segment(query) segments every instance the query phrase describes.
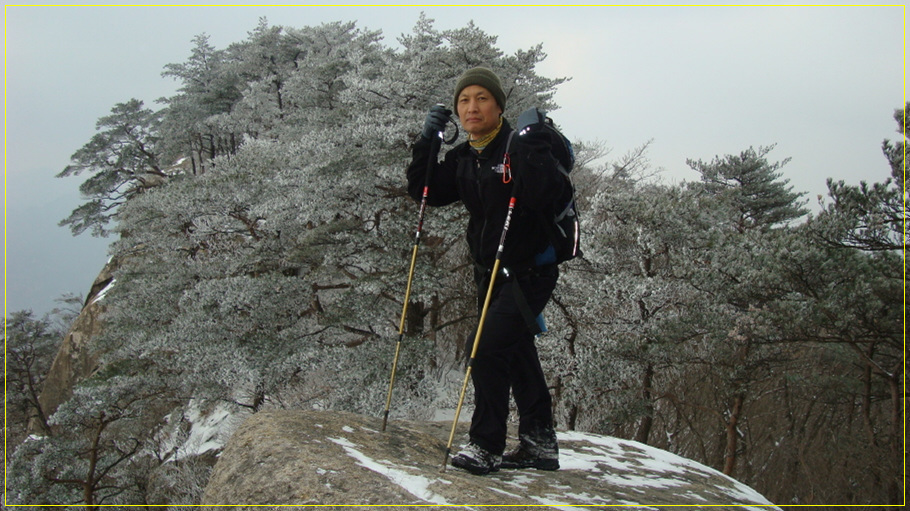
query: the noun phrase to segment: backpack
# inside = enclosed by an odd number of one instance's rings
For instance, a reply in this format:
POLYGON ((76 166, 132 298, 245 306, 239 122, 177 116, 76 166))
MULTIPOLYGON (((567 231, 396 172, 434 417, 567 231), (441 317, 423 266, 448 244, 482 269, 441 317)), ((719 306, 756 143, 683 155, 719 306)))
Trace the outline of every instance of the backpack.
POLYGON ((575 188, 570 175, 575 163, 575 155, 571 143, 555 126, 551 118, 536 108, 530 108, 520 115, 517 123, 519 136, 526 133, 543 133, 549 136, 553 156, 557 159, 557 167, 567 180, 560 196, 556 199, 552 216, 543 219, 542 223, 555 253, 555 263, 561 263, 583 255, 580 249, 580 230, 575 188))

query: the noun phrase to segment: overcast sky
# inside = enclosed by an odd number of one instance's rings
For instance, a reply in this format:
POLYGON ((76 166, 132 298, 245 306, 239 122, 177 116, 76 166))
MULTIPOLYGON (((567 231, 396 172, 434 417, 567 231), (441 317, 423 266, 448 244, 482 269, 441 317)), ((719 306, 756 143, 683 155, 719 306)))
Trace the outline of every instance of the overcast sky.
POLYGON ((649 158, 668 183, 698 179, 686 164, 686 159, 707 160, 753 147, 776 145, 771 161, 793 158, 782 170, 796 192, 806 192, 813 206, 829 177, 850 183, 883 181, 890 173, 879 147, 884 139, 898 140, 892 112, 903 105, 906 97, 904 6, 846 7, 294 7, 55 7, 5 6, 6 147, 6 311, 31 309, 40 315, 50 310, 63 293, 85 294, 107 258, 108 239, 76 236, 56 224, 80 203, 77 189, 84 177, 54 178, 95 132, 95 122, 116 104, 136 97, 156 109, 155 99, 175 93, 176 83, 160 76, 165 64, 186 61, 195 35, 206 33, 218 49, 245 39, 263 16, 273 25, 300 27, 335 21, 356 21, 359 28, 381 30, 391 47, 400 35, 410 33, 422 10, 435 21, 438 29, 459 28, 471 20, 485 32, 498 36, 498 46, 508 54, 541 43, 549 56, 537 71, 548 77, 572 77, 555 95, 560 109, 551 113, 570 138, 604 141, 615 158, 652 139, 649 158))

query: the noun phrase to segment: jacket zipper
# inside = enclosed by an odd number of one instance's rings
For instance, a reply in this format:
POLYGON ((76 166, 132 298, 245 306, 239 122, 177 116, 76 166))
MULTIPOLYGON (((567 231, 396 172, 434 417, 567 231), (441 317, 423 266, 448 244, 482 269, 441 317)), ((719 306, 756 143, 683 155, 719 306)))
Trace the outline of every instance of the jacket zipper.
POLYGON ((488 219, 486 213, 486 208, 482 192, 481 183, 482 179, 481 178, 482 169, 479 157, 475 155, 474 157, 475 175, 475 182, 477 189, 477 194, 483 216, 483 223, 480 237, 477 249, 477 254, 475 254, 475 261, 483 263, 484 246, 485 236, 488 224, 488 219))

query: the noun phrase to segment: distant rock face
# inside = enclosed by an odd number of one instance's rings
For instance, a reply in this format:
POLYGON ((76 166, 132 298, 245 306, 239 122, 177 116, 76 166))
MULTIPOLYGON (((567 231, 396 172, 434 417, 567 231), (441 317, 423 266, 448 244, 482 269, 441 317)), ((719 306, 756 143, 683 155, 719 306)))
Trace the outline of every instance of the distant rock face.
MULTIPOLYGON (((103 310, 103 301, 99 299, 113 280, 112 272, 117 264, 112 261, 105 265, 94 282, 81 312, 64 338, 51 366, 38 400, 46 416, 52 415, 60 405, 72 395, 73 388, 77 383, 90 376, 97 368, 97 360, 90 353, 89 346, 91 339, 100 332, 101 324, 98 317, 103 310)), ((29 424, 29 432, 36 432, 37 424, 29 424)))
MULTIPOLYGON (((717 506, 741 510, 743 505, 771 505, 754 490, 708 467, 642 444, 590 434, 559 432, 561 470, 555 472, 504 470, 478 477, 448 465, 444 473, 440 470, 451 423, 390 422, 385 433, 380 431, 381 419, 337 412, 291 411, 267 411, 252 415, 231 438, 215 467, 201 503, 206 506, 240 506, 223 509, 251 509, 258 505, 394 505, 404 508, 420 505, 484 505, 537 506, 584 505, 601 506, 638 504, 659 508, 663 505, 717 506)), ((465 438, 467 424, 459 426, 458 440, 465 438)))

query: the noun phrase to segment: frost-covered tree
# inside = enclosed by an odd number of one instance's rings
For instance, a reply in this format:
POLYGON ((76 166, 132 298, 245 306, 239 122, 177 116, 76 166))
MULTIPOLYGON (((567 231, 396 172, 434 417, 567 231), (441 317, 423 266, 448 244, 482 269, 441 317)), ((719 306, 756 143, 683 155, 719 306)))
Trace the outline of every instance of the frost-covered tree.
POLYGON ((566 340, 570 362, 553 364, 562 369, 557 380, 568 427, 590 429, 635 438, 646 443, 651 432, 660 385, 677 364, 676 347, 679 343, 675 322, 690 293, 681 277, 680 260, 684 255, 692 215, 682 190, 649 181, 646 144, 606 167, 584 171, 574 176, 582 193, 582 224, 584 261, 564 266, 563 283, 553 302, 569 324, 566 340))
POLYGON ((715 196, 726 203, 730 209, 729 227, 740 233, 752 230, 764 231, 781 227, 807 213, 803 207, 806 203, 800 199, 803 193, 793 192, 788 180, 782 178, 781 168, 788 163, 789 159, 779 162, 770 163, 766 157, 773 150, 773 146, 746 150, 738 155, 728 155, 709 162, 688 160, 690 167, 699 173, 701 180, 698 186, 698 191, 715 196))
POLYGON ((149 474, 140 475, 130 468, 136 456, 146 444, 150 429, 157 421, 156 416, 168 408, 161 406, 161 399, 169 394, 168 388, 147 385, 148 380, 122 374, 123 365, 111 366, 75 389, 72 397, 60 406, 49 421, 52 432, 46 435, 29 437, 16 451, 11 461, 9 501, 16 504, 81 504, 87 509, 96 509, 97 505, 128 504, 144 501, 143 493, 149 474))
POLYGON ((825 247, 829 260, 841 263, 827 268, 825 288, 813 296, 820 327, 805 334, 824 344, 829 354, 835 355, 843 368, 839 399, 859 408, 863 442, 857 442, 859 449, 874 453, 875 464, 858 468, 859 472, 874 475, 868 485, 887 494, 889 503, 901 503, 900 479, 896 478, 904 451, 901 430, 906 404, 904 392, 906 369, 905 334, 904 321, 906 317, 904 285, 906 264, 907 195, 906 152, 906 114, 910 106, 895 111, 894 118, 902 137, 899 142, 884 141, 881 148, 890 166, 890 177, 879 183, 861 183, 855 186, 828 180, 830 203, 823 203, 823 211, 809 222, 807 233, 825 247))
MULTIPOLYGON (((263 20, 247 39, 219 51, 199 37, 187 63, 169 65, 165 74, 183 81, 178 95, 165 101, 160 144, 172 158, 192 157, 195 171, 172 175, 164 186, 147 190, 120 205, 113 254, 122 264, 106 297, 105 328, 97 343, 103 365, 121 367, 119 360, 133 361, 122 374, 155 389, 163 385, 182 397, 222 402, 253 412, 267 407, 312 406, 376 413, 382 405, 417 207, 405 194, 403 172, 426 109, 437 102, 449 102, 455 77, 470 65, 486 64, 500 71, 507 82, 522 86, 522 95, 510 99, 515 113, 534 103, 551 109, 553 88, 562 81, 539 78, 533 68, 544 57, 539 48, 507 57, 475 26, 439 33, 425 17, 415 29, 414 40, 435 42, 419 49, 406 42, 398 52, 382 46, 379 33, 357 29, 351 22, 296 29, 269 25, 263 20), (237 144, 214 150, 210 142, 231 139, 237 144), (438 56, 428 67, 425 52, 438 56)), ((476 313, 462 238, 464 211, 451 208, 430 212, 410 309, 406 352, 401 364, 393 416, 426 416, 433 413, 451 369, 459 369, 458 351, 476 313)))
POLYGON ((74 210, 70 216, 61 221, 59 225, 68 225, 75 236, 89 229, 94 236, 105 236, 109 232, 107 226, 116 216, 118 209, 128 198, 145 189, 159 184, 168 177, 165 164, 160 161, 159 147, 160 139, 158 131, 161 113, 145 108, 142 101, 133 99, 127 102, 115 105, 108 116, 102 117, 96 124, 97 134, 72 156, 72 162, 57 177, 77 176, 85 172, 92 174, 80 187, 81 195, 89 201, 74 210))
POLYGON ((241 80, 237 73, 232 71, 227 51, 214 48, 206 35, 199 35, 193 39, 194 46, 186 62, 166 65, 162 76, 178 80, 182 83, 176 95, 161 100, 168 107, 164 109, 161 128, 164 161, 176 161, 182 158, 189 158, 192 174, 203 173, 212 158, 223 153, 232 153, 243 138, 241 134, 227 127, 219 120, 229 113, 241 95, 241 80))
POLYGON ((6 430, 9 442, 13 445, 24 439, 29 422, 34 422, 34 430, 49 432, 46 411, 42 408, 39 398, 40 392, 63 332, 56 329, 49 318, 35 318, 31 311, 13 312, 6 320, 4 332, 5 392, 7 408, 7 417, 6 430))
MULTIPOLYGON (((52 424, 84 430, 100 440, 111 469, 97 475, 76 456, 70 465, 51 465, 50 454, 78 450, 77 439, 49 436, 22 449, 18 468, 32 462, 33 495, 58 495, 50 500, 77 502, 79 490, 85 504, 124 502, 141 497, 127 481, 130 467, 148 467, 171 456, 163 446, 130 441, 140 430, 147 439, 167 437, 163 416, 191 401, 229 404, 238 415, 274 406, 335 408, 377 414, 383 403, 417 207, 405 192, 403 171, 426 110, 437 102, 449 103, 455 77, 472 64, 490 65, 523 91, 510 99, 510 116, 533 103, 551 109, 553 89, 563 80, 538 77, 533 67, 545 57, 539 47, 510 57, 495 47, 495 39, 475 27, 440 32, 424 17, 397 51, 383 45, 380 33, 356 28, 353 23, 333 23, 297 29, 260 23, 245 40, 217 50, 204 35, 196 38, 187 62, 168 65, 163 75, 179 80, 181 87, 160 112, 149 112, 136 103, 103 120, 107 142, 135 117, 145 120, 143 135, 130 142, 148 149, 145 160, 131 159, 133 174, 100 164, 68 168, 67 176, 81 169, 104 173, 126 191, 148 166, 161 174, 163 185, 116 197, 115 232, 120 236, 111 248, 119 268, 105 299, 104 328, 95 345, 104 370, 77 388, 75 399, 52 416, 52 424), (140 400, 120 404, 132 388, 140 400), (99 490, 116 486, 119 497, 99 490), (144 389, 167 389, 161 394, 146 394, 144 389), (75 424, 77 416, 96 422, 75 424), (184 160, 171 171, 164 167, 184 160)), ((393 416, 427 417, 445 397, 450 370, 460 370, 458 352, 475 315, 468 262, 462 242, 464 212, 451 208, 429 212, 409 316, 407 346, 400 365, 393 416)))
POLYGON ((843 181, 828 180, 830 203, 823 204, 825 210, 818 220, 816 229, 827 243, 847 248, 852 248, 871 253, 889 253, 896 254, 906 250, 907 246, 905 227, 908 215, 906 202, 908 178, 906 166, 907 135, 906 128, 906 116, 910 109, 910 102, 904 108, 895 111, 894 118, 898 125, 897 131, 903 138, 897 143, 885 139, 882 145, 882 150, 890 165, 890 177, 879 183, 861 182, 858 186, 848 185, 843 181))
POLYGON ((703 344, 693 351, 693 356, 700 359, 709 384, 717 389, 715 408, 723 426, 723 471, 730 475, 734 473, 740 447, 740 429, 747 412, 749 400, 755 396, 755 382, 764 378, 769 361, 779 357, 779 335, 773 325, 763 320, 762 311, 785 291, 773 285, 780 258, 778 238, 789 235, 786 227, 806 213, 800 193, 793 192, 778 170, 787 162, 771 163, 766 158, 772 148, 750 149, 738 155, 731 155, 708 162, 690 160, 689 165, 700 174, 701 182, 689 184, 688 190, 696 196, 708 199, 716 205, 715 223, 699 233, 691 264, 691 283, 711 301, 711 305, 702 309, 703 344))
POLYGON ((806 502, 822 492, 841 502, 860 502, 869 495, 893 495, 900 456, 894 456, 893 426, 904 409, 892 377, 900 372, 900 261, 872 248, 865 254, 831 240, 832 226, 855 225, 857 209, 830 211, 800 224, 799 194, 792 193, 779 178, 757 179, 761 169, 773 174, 780 166, 759 161, 764 151, 744 153, 700 164, 710 179, 676 188, 629 180, 620 163, 585 188, 584 226, 586 255, 583 264, 568 266, 557 302, 573 337, 561 339, 553 350, 566 425, 633 437, 651 427, 650 443, 728 470, 734 460, 737 476, 754 484, 777 501, 806 502), (868 488, 865 498, 849 488, 868 488), (571 408, 571 401, 593 405, 571 408), (831 458, 843 459, 834 469, 831 458))

